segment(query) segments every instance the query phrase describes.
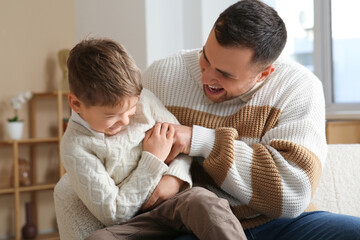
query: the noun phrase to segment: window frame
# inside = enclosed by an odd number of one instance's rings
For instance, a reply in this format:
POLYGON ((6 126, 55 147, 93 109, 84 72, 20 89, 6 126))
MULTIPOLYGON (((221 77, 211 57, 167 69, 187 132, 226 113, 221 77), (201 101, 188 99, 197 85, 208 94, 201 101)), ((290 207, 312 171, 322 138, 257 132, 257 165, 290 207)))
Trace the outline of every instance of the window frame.
POLYGON ((337 119, 360 119, 360 104, 355 103, 351 104, 334 103, 333 88, 333 73, 332 48, 331 12, 331 0, 314 0, 314 74, 323 82, 326 108, 326 116, 328 120, 337 119))

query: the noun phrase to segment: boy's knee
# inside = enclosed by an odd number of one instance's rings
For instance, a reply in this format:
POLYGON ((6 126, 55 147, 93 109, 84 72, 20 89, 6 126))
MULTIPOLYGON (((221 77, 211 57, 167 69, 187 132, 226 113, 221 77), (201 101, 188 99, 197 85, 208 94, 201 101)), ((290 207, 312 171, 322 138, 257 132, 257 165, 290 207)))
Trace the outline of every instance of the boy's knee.
POLYGON ((231 211, 230 208, 228 201, 226 199, 220 198, 217 195, 210 191, 204 188, 200 187, 193 187, 192 191, 189 194, 188 199, 187 199, 193 208, 197 208, 199 210, 203 209, 207 211, 216 206, 216 208, 222 209, 227 211, 231 211))
POLYGON ((210 191, 202 187, 194 187, 190 189, 189 188, 188 196, 189 194, 189 198, 193 199, 191 200, 195 200, 199 199, 204 200, 204 198, 218 198, 217 195, 210 191))
POLYGON ((113 233, 112 233, 105 228, 101 229, 100 229, 94 232, 89 236, 84 240, 112 240, 119 239, 114 237, 113 233))

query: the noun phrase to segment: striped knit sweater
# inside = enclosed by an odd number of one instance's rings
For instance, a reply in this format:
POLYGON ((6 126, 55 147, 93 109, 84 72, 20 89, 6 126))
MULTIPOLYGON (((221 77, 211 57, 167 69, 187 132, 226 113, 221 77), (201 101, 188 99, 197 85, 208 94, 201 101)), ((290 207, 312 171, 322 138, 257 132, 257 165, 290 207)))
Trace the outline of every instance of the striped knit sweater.
POLYGON ((181 124, 193 127, 190 155, 196 157, 192 169, 194 184, 198 183, 211 190, 221 197, 228 199, 233 211, 245 229, 258 226, 275 218, 297 216, 303 212, 313 210, 310 203, 319 181, 326 156, 325 121, 325 111, 322 84, 312 73, 302 66, 292 61, 280 59, 275 62, 275 70, 261 85, 234 99, 219 103, 212 103, 204 96, 201 81, 201 70, 199 66, 200 50, 183 51, 153 63, 143 74, 143 85, 152 91, 177 118, 181 124))

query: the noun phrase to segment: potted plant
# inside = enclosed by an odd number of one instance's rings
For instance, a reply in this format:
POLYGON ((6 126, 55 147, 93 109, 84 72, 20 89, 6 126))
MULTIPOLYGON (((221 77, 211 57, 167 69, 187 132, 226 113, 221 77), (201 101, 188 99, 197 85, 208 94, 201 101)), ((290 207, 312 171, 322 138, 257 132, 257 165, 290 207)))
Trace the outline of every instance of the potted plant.
POLYGON ((19 120, 18 112, 21 108, 22 104, 26 103, 32 96, 32 92, 28 91, 24 93, 20 93, 18 96, 11 98, 11 104, 14 111, 14 115, 13 117, 8 119, 7 125, 7 129, 9 137, 12 139, 20 139, 22 135, 23 129, 23 120, 19 120))

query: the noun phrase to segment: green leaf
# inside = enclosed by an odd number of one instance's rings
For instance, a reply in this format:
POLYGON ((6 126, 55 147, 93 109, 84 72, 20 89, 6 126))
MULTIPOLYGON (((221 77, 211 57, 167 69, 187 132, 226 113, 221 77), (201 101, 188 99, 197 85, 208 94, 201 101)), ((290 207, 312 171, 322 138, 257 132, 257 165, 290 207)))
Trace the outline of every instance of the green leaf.
POLYGON ((18 116, 14 116, 16 117, 10 118, 7 120, 10 122, 15 122, 19 121, 18 118, 18 116))

